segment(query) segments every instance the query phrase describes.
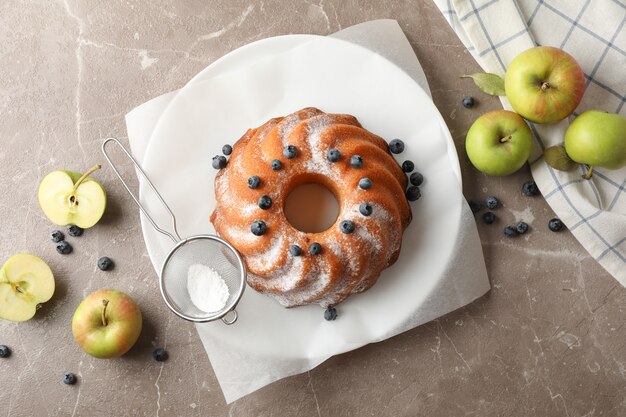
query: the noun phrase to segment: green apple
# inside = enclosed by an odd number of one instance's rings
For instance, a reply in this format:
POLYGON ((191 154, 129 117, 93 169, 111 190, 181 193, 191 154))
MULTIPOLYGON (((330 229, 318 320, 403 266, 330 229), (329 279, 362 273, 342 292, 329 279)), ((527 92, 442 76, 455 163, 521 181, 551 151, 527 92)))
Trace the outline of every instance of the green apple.
POLYGON ((466 149, 469 159, 477 169, 487 174, 497 176, 509 175, 520 169, 528 159, 533 141, 533 136, 526 122, 516 113, 505 110, 496 110, 480 116, 472 125, 466 135, 466 149))
POLYGON ((507 98, 515 111, 528 120, 538 123, 549 123, 562 120, 573 112, 581 101, 585 87, 585 77, 581 68, 573 57, 561 49, 545 46, 541 46, 526 50, 515 57, 508 67, 505 76, 505 89, 507 98))
POLYGON ((81 302, 74 314, 72 321, 72 332, 76 341, 86 353, 97 358, 110 358, 122 356, 134 345, 140 334, 142 327, 142 317, 140 309, 133 299, 124 293, 113 289, 101 289, 90 294, 81 302))
POLYGON ((619 115, 597 110, 588 110, 576 117, 568 127, 565 134, 564 146, 569 157, 574 161, 588 166, 588 171, 584 177, 588 179, 591 175, 593 167, 601 167, 614 170, 626 166, 626 117, 619 115))
POLYGON ((46 216, 55 224, 62 226, 72 224, 84 228, 89 228, 96 224, 102 216, 106 207, 106 192, 100 183, 88 175, 101 168, 101 165, 96 165, 84 174, 68 171, 54 171, 45 176, 40 184, 38 192, 39 203, 46 216))
POLYGON ((0 318, 16 322, 20 322, 28 320, 34 316, 39 304, 46 302, 51 298, 55 290, 55 282, 53 274, 46 262, 36 256, 28 254, 16 254, 7 260, 0 270, 0 318))

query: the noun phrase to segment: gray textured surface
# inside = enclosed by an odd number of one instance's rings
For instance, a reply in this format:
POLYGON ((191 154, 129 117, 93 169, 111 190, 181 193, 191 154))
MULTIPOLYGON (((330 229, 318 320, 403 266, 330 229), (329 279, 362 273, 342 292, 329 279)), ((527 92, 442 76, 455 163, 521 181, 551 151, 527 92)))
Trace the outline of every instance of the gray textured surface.
POLYGON ((0 203, 4 243, 0 248, 2 261, 17 252, 31 252, 47 260, 57 277, 57 292, 30 323, 15 324, 0 320, 0 342, 13 348, 12 358, 0 361, 0 415, 15 416, 363 416, 466 415, 611 416, 626 415, 626 330, 623 325, 626 306, 626 291, 592 260, 568 232, 550 233, 545 224, 554 215, 541 197, 529 198, 520 195, 520 186, 530 175, 527 168, 508 178, 489 178, 471 168, 463 150, 464 133, 479 113, 500 107, 496 100, 482 95, 458 75, 480 70, 430 1, 354 1, 328 0, 320 2, 162 1, 4 1, 0 1, 0 139, 0 170, 3 190, 0 203), (52 228, 37 205, 36 190, 42 176, 55 169, 84 170, 102 159, 99 153, 100 138, 110 135, 125 136, 123 114, 147 99, 179 87, 209 63, 237 47, 268 36, 292 33, 326 34, 374 18, 396 18, 407 35, 427 75, 435 101, 452 132, 460 155, 466 197, 479 199, 496 194, 503 202, 496 225, 478 225, 494 290, 474 304, 393 339, 335 357, 308 373, 282 380, 226 407, 216 380, 193 326, 175 319, 163 305, 139 229, 137 211, 108 168, 98 173, 109 193, 109 206, 102 223, 71 241, 76 251, 68 257, 59 256, 47 237, 52 228), (82 296, 102 287, 114 287, 131 294, 144 310, 145 327, 138 344, 121 360, 96 360, 82 353, 71 337, 70 319, 82 296), (520 216, 531 223, 531 232, 524 238, 505 240, 501 229, 520 216), (96 268, 96 260, 104 254, 116 260, 116 270, 104 274, 96 268), (151 360, 152 347, 165 344, 171 359, 161 365, 151 360), (71 388, 60 383, 64 370, 79 374, 79 383, 71 388), (480 103, 470 111, 460 105, 463 95, 474 94, 480 103))

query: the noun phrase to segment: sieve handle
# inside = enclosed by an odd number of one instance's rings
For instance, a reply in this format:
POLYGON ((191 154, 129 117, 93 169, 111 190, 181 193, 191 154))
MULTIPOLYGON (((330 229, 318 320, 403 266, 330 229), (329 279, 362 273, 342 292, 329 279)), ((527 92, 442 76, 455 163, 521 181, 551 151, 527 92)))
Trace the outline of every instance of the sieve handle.
POLYGON ((141 167, 123 145, 122 145, 117 138, 109 137, 102 144, 101 150, 107 161, 127 191, 142 212, 157 231, 171 238, 174 243, 177 243, 182 240, 177 230, 176 219, 173 213, 153 184, 149 179, 141 167), (159 227, 147 211, 142 205, 138 199, 124 180, 116 166, 112 161, 108 153, 106 145, 111 142, 116 143, 131 161, 137 170, 149 185, 152 190, 156 195, 171 217, 174 235, 165 230, 159 227))
POLYGON ((232 313, 232 317, 229 319, 225 316, 220 319, 225 323, 225 324, 230 325, 236 322, 238 318, 238 315, 235 309, 229 311, 227 314, 227 315, 231 313, 232 313))

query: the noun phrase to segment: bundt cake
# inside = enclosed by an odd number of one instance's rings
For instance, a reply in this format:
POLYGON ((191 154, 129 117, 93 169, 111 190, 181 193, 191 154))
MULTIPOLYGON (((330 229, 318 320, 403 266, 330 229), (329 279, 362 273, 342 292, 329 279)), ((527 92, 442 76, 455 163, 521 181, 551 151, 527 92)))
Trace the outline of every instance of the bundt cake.
POLYGON ((215 185, 216 207, 210 218, 217 232, 241 253, 248 269, 247 283, 258 291, 270 295, 287 307, 316 303, 326 307, 336 305, 352 294, 364 291, 376 282, 382 270, 394 263, 399 256, 403 232, 413 217, 405 196, 407 177, 390 152, 386 141, 364 129, 354 116, 339 114, 327 114, 315 108, 306 108, 287 116, 272 119, 256 129, 250 129, 234 145, 227 165, 216 174, 215 185), (307 233, 294 228, 284 215, 285 200, 294 187, 309 183, 321 184, 333 192, 339 203, 339 215, 333 226, 319 233, 307 233))

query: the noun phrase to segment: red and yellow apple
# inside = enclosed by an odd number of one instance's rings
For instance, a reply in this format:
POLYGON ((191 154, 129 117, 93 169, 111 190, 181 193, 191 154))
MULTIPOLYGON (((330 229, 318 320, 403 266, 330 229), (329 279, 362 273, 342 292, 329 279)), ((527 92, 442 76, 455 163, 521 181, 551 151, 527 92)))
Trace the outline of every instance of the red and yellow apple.
POLYGON ((530 129, 524 120, 516 113, 505 110, 496 110, 485 114, 479 117, 470 128, 466 136, 466 152, 471 162, 477 169, 489 175, 500 176, 509 175, 520 169, 529 157, 533 139, 530 129))
POLYGON ((514 110, 527 120, 537 123, 549 123, 562 120, 573 112, 581 101, 585 87, 585 76, 580 66, 571 55, 558 48, 546 46, 541 46, 526 50, 515 57, 507 69, 505 77, 505 89, 507 98, 514 110))
POLYGON ((74 314, 72 321, 72 332, 76 341, 86 353, 97 358, 110 358, 122 356, 134 345, 140 334, 142 327, 142 317, 140 309, 133 299, 124 293, 113 289, 101 289, 90 294, 81 302, 74 314))

